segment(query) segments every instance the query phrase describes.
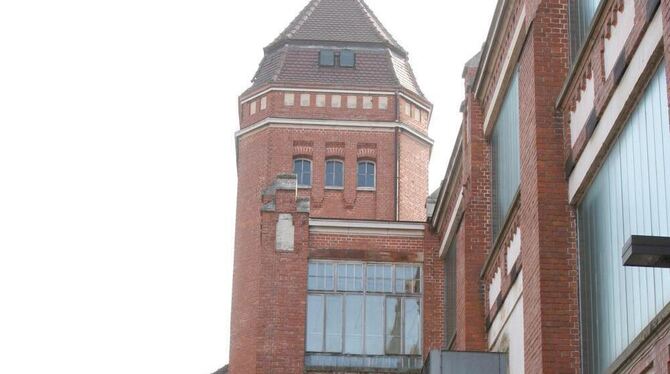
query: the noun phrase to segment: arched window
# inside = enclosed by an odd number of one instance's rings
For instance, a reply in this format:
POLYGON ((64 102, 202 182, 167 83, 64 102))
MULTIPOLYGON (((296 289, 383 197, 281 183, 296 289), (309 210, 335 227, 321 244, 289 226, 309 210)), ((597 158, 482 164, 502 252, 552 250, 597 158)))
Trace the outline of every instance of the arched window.
POLYGON ((297 175, 297 183, 299 187, 311 187, 311 161, 307 159, 295 159, 294 162, 293 172, 297 175))
POLYGON ((339 160, 326 160, 325 183, 325 187, 330 188, 343 188, 343 162, 339 160))
POLYGON ((358 173, 357 184, 358 188, 363 189, 374 189, 376 185, 375 176, 375 163, 371 161, 358 161, 358 173))

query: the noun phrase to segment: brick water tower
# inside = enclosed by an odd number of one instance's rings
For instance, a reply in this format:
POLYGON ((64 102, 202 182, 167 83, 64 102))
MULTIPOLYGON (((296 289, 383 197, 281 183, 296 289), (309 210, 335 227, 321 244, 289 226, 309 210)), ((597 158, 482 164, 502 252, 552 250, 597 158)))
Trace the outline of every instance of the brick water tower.
POLYGON ((312 0, 279 36, 267 47, 251 86, 239 98, 240 130, 236 133, 238 186, 231 335, 230 369, 232 374, 269 373, 404 371, 420 369, 427 351, 443 346, 443 266, 437 258, 436 240, 426 226, 426 199, 428 192, 428 165, 433 141, 427 135, 432 106, 420 89, 408 61, 408 55, 362 0, 312 0))

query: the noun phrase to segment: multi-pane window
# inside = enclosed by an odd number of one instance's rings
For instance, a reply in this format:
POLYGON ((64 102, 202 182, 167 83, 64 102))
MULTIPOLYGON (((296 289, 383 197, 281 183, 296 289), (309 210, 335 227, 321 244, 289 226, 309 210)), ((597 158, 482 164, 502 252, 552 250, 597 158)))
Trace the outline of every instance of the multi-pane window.
POLYGON ((375 163, 371 161, 358 161, 357 186, 358 188, 371 189, 375 189, 375 163))
POLYGON ((494 240, 499 234, 513 204, 520 185, 520 159, 519 136, 519 94, 518 71, 515 71, 506 93, 491 136, 492 163, 493 217, 492 223, 494 240))
POLYGON ((420 292, 421 286, 420 269, 415 266, 410 266, 405 265, 401 266, 396 266, 396 290, 404 290, 404 292, 412 293, 416 293, 420 292))
POLYGON ((325 186, 329 188, 343 188, 343 162, 339 160, 327 160, 326 163, 325 186))
POLYGON ((308 271, 308 288, 311 290, 332 290, 334 286, 334 264, 330 263, 322 262, 313 262, 309 264, 308 271))
POLYGON ((571 49, 571 58, 574 63, 577 56, 589 33, 597 10, 601 0, 570 0, 569 4, 570 14, 569 20, 571 49))
POLYGON ((670 269, 623 266, 622 253, 627 240, 633 235, 670 237, 670 119, 668 113, 668 101, 666 73, 666 64, 662 63, 656 70, 617 138, 613 143, 578 207, 578 230, 581 314, 583 362, 585 373, 605 373, 623 352, 645 331, 670 303, 670 269))
POLYGON ((293 172, 297 177, 297 182, 298 186, 303 187, 307 187, 311 186, 311 161, 307 159, 294 159, 294 168, 293 172))
POLYGON ((374 264, 370 263, 310 261, 309 266, 308 286, 306 351, 316 353, 338 353, 354 355, 421 355, 421 266, 412 264, 374 264))

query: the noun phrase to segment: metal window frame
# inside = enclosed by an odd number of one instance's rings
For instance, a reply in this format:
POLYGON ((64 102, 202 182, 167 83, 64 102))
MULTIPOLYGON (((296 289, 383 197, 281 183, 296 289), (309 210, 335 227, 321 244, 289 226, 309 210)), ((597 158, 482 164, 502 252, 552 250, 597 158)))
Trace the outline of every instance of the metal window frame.
MULTIPOLYGON (((322 296, 324 308, 322 317, 323 331, 322 352, 305 351, 311 353, 345 354, 346 339, 346 296, 355 295, 361 295, 363 299, 362 347, 364 352, 359 355, 376 356, 401 355, 406 356, 414 356, 405 352, 405 299, 419 300, 419 313, 420 327, 423 327, 424 308, 423 301, 423 289, 424 277, 423 264, 419 263, 370 262, 352 261, 310 260, 307 265, 321 263, 332 264, 334 273, 332 290, 308 290, 308 296, 322 296), (382 323, 383 329, 383 355, 366 353, 367 336, 365 332, 367 312, 366 304, 368 295, 383 297, 383 319, 382 323), (340 352, 326 352, 326 323, 327 317, 326 296, 338 296, 342 298, 342 308, 341 313, 342 319, 340 352), (401 304, 400 311, 401 316, 400 337, 400 353, 387 353, 386 348, 387 344, 386 323, 386 305, 388 297, 398 299, 401 304), (392 292, 367 291, 367 269, 369 265, 392 265, 392 292), (342 264, 362 265, 363 270, 362 275, 363 286, 362 291, 338 291, 339 267, 342 264), (420 275, 419 280, 421 282, 420 293, 396 292, 396 277, 397 267, 415 266, 419 268, 420 275)), ((423 330, 419 334, 419 352, 423 354, 423 330)))

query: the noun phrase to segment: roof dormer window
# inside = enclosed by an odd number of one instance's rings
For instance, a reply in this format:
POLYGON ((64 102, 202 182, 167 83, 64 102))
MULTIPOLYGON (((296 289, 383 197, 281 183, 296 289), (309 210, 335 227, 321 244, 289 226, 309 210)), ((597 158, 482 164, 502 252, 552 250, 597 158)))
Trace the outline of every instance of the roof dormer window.
POLYGON ((355 65, 355 55, 353 51, 349 50, 336 51, 332 50, 321 50, 319 54, 319 65, 325 67, 340 67, 353 68, 355 65))
POLYGON ((344 67, 354 67, 355 65, 355 54, 350 50, 344 50, 340 52, 339 65, 339 66, 344 67))
POLYGON ((322 66, 334 66, 335 64, 335 52, 332 50, 322 50, 320 51, 319 60, 319 64, 322 66))

